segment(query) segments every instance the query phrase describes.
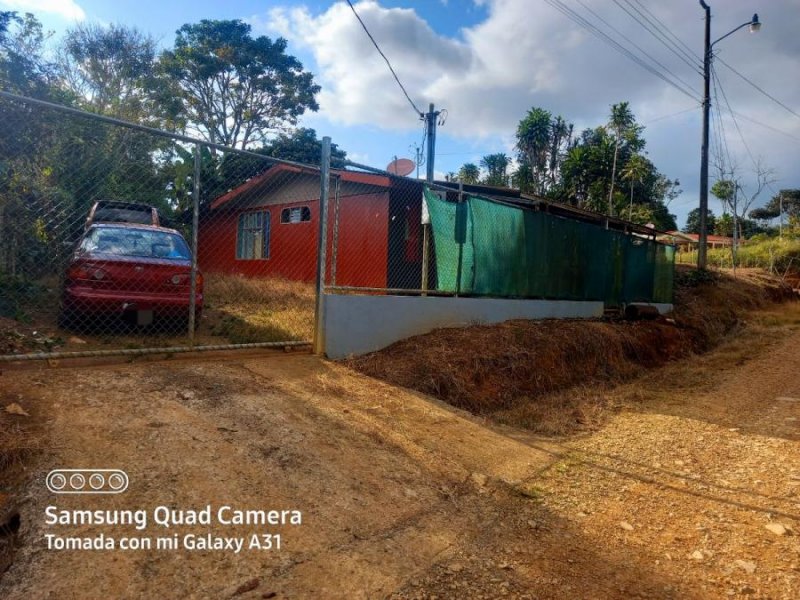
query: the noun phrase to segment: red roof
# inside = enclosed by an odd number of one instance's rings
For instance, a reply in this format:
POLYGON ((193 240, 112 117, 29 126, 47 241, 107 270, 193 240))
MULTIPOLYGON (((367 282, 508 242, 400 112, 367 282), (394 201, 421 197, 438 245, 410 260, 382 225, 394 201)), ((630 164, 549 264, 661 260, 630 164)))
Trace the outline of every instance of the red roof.
MULTIPOLYGON (((309 167, 303 167, 279 163, 272 167, 262 174, 253 177, 242 184, 215 199, 211 204, 211 209, 215 209, 248 191, 268 182, 283 173, 300 173, 319 177, 320 170, 309 167)), ((368 173, 332 169, 331 173, 337 175, 342 181, 388 188, 392 185, 389 177, 368 173)))
MULTIPOLYGON (((699 234, 693 233, 686 233, 678 231, 668 231, 667 234, 669 235, 673 235, 680 238, 686 238, 690 239, 695 242, 699 242, 699 234)), ((725 236, 707 234, 707 241, 710 243, 714 242, 719 243, 732 243, 733 238, 725 236)))

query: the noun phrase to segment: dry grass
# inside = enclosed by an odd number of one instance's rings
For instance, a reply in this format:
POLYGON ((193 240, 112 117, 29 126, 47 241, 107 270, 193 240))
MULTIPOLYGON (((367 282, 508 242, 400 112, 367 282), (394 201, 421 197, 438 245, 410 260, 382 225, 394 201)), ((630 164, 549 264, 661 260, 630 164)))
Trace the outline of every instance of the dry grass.
POLYGON ((31 417, 19 417, 6 414, 3 409, 9 402, 8 395, 0 394, 0 446, 0 519, 0 578, 12 561, 17 545, 17 531, 19 527, 19 513, 13 496, 9 493, 29 476, 28 464, 34 456, 44 448, 38 422, 31 417))
POLYGON ((41 449, 41 441, 37 435, 33 433, 28 429, 16 424, 4 423, 0 423, 0 474, 6 474, 7 471, 17 467, 26 462, 30 457, 41 449))
POLYGON ((643 368, 660 365, 688 348, 677 330, 668 324, 651 322, 549 321, 515 321, 489 326, 475 326, 465 329, 449 328, 400 342, 383 351, 351 360, 350 364, 360 371, 436 396, 456 406, 479 414, 509 408, 524 398, 533 398, 580 383, 619 381, 637 375, 643 368))
POLYGON ((312 335, 315 296, 313 284, 276 278, 247 278, 240 275, 207 274, 205 283, 206 311, 203 320, 207 322, 212 334, 228 337, 232 343, 299 340, 310 340, 312 335))
POLYGON ((400 342, 382 351, 347 361, 350 366, 369 375, 430 394, 458 407, 548 435, 562 435, 572 431, 595 428, 617 400, 610 400, 604 392, 614 384, 631 380, 653 368, 689 354, 703 352, 715 346, 742 325, 742 320, 750 311, 766 308, 776 301, 792 297, 791 290, 761 271, 741 272, 736 280, 725 274, 700 275, 694 270, 683 268, 678 271, 675 310, 672 319, 634 322, 616 321, 515 321, 497 325, 443 329, 400 342))

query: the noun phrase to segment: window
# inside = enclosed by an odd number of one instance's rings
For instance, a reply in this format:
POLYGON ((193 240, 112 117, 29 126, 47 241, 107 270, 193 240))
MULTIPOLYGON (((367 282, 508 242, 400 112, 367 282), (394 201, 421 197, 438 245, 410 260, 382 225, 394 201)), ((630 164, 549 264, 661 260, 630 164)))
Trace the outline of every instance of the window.
POLYGON ((285 208, 281 212, 281 223, 286 224, 293 224, 311 221, 310 207, 306 206, 299 207, 285 208))
POLYGON ((269 258, 270 215, 268 211, 240 213, 238 224, 236 258, 248 260, 269 258))
POLYGON ((191 253, 183 237, 178 234, 169 232, 142 228, 121 226, 117 227, 97 226, 90 229, 81 243, 81 251, 89 253, 98 253, 129 257, 159 258, 181 260, 187 260, 191 259, 191 253))

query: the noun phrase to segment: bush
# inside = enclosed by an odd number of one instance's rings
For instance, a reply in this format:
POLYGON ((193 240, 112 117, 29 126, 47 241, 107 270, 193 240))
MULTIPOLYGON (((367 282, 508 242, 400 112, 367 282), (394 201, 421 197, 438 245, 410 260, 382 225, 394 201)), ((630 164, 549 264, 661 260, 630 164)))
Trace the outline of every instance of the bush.
POLYGON ((23 322, 28 321, 29 317, 25 309, 34 306, 38 306, 44 302, 48 290, 41 284, 19 277, 13 276, 0 272, 0 316, 11 318, 23 322))
MULTIPOLYGON (((737 257, 737 266, 749 268, 761 268, 779 275, 783 275, 788 272, 800 272, 800 238, 793 237, 773 238, 763 238, 755 236, 739 247, 737 257)), ((732 253, 730 248, 708 250, 708 264, 724 268, 732 268, 732 253)))

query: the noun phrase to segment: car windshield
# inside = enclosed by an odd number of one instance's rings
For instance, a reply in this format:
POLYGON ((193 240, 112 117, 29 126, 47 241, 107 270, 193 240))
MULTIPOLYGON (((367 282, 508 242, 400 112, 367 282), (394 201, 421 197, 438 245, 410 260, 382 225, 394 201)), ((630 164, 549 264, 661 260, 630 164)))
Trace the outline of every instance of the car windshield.
POLYGON ((190 251, 184 239, 178 234, 161 231, 129 228, 102 227, 92 229, 88 232, 81 245, 81 250, 87 252, 111 254, 120 256, 185 260, 190 259, 190 251))

